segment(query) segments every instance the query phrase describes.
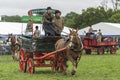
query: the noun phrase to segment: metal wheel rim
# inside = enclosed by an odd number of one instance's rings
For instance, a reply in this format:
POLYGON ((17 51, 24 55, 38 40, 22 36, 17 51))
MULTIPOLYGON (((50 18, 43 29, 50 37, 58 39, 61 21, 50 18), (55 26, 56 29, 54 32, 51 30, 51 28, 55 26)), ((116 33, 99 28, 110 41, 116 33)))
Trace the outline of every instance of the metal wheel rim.
POLYGON ((34 73, 34 69, 33 62, 30 58, 28 61, 28 73, 33 74, 34 73))
POLYGON ((26 72, 26 62, 20 61, 19 62, 21 72, 26 72))
POLYGON ((19 55, 19 64, 21 72, 26 72, 26 67, 27 67, 26 63, 24 59, 24 51, 25 50, 21 49, 19 55))

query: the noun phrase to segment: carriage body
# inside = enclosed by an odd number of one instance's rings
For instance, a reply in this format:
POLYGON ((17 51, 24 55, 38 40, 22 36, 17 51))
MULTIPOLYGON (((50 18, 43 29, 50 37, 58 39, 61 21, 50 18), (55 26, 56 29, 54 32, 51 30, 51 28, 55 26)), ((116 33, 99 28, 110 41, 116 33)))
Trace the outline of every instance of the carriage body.
MULTIPOLYGON (((21 72, 26 72, 27 69, 30 74, 31 74, 35 72, 35 67, 51 67, 52 71, 56 70, 55 69, 55 64, 54 66, 55 58, 55 54, 59 52, 63 52, 66 48, 65 48, 55 51, 55 44, 57 40, 61 38, 62 37, 50 36, 44 36, 46 37, 36 38, 25 38, 23 39, 22 46, 20 50, 19 57, 19 63, 21 72)), ((58 66, 61 67, 61 71, 63 71, 62 64, 63 58, 61 57, 59 57, 59 61, 58 66)))
POLYGON ((89 36, 85 36, 83 40, 83 43, 86 54, 91 54, 92 51, 97 51, 97 54, 104 54, 105 50, 106 51, 108 52, 109 50, 111 54, 115 54, 117 50, 117 48, 118 42, 112 41, 104 41, 102 40, 101 42, 97 42, 97 39, 93 37, 89 36))
POLYGON ((53 36, 55 37, 51 36, 43 36, 45 37, 35 38, 24 38, 22 41, 22 49, 23 47, 26 51, 26 52, 30 53, 28 52, 33 52, 37 54, 46 53, 50 52, 55 50, 55 44, 57 40, 61 38, 62 37, 53 36))

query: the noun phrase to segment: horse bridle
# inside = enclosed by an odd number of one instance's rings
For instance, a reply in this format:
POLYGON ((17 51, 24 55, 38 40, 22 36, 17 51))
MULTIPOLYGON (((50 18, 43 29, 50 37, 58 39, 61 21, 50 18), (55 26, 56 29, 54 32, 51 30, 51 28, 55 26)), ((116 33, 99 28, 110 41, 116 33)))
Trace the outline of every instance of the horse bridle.
MULTIPOLYGON (((70 40, 70 44, 69 45, 70 47, 74 44, 73 39, 74 36, 70 36, 72 37, 70 40)), ((79 35, 78 37, 80 40, 81 47, 79 51, 81 51, 83 48, 83 44, 79 35)))

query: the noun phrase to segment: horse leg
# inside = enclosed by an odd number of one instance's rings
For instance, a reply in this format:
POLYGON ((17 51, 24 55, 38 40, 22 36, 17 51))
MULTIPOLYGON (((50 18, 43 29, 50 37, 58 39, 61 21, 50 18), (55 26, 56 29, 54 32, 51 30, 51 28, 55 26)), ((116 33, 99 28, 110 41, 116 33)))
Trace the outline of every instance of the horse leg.
POLYGON ((12 47, 11 51, 13 60, 15 61, 16 60, 14 47, 12 47))
POLYGON ((58 61, 58 54, 56 54, 55 57, 55 66, 54 64, 55 68, 55 71, 53 72, 57 73, 57 69, 58 65, 57 67, 58 61))
POLYGON ((66 55, 68 56, 68 60, 70 60, 71 61, 73 66, 72 70, 71 75, 75 75, 75 74, 77 70, 77 64, 75 60, 73 59, 71 55, 66 55))
POLYGON ((76 61, 74 61, 72 62, 73 66, 73 69, 71 73, 71 75, 75 75, 75 74, 77 70, 77 65, 76 61))
POLYGON ((18 51, 15 50, 14 56, 14 60, 18 61, 18 51))
POLYGON ((20 49, 20 45, 15 45, 15 50, 14 57, 15 55, 15 60, 18 61, 18 54, 20 49))
POLYGON ((64 60, 62 64, 63 66, 63 74, 66 75, 67 75, 67 60, 64 60))
POLYGON ((74 61, 72 62, 73 68, 71 74, 71 75, 75 75, 75 74, 77 70, 77 65, 76 61, 74 61))
POLYGON ((55 66, 54 64, 55 68, 55 71, 53 72, 57 73, 58 72, 60 67, 59 64, 61 61, 60 62, 60 57, 61 53, 57 53, 55 56, 55 66))
POLYGON ((76 68, 78 64, 78 63, 80 60, 82 55, 82 51, 79 53, 77 54, 79 54, 77 58, 76 59, 76 68))
POLYGON ((15 60, 15 52, 13 50, 11 51, 13 60, 15 60))

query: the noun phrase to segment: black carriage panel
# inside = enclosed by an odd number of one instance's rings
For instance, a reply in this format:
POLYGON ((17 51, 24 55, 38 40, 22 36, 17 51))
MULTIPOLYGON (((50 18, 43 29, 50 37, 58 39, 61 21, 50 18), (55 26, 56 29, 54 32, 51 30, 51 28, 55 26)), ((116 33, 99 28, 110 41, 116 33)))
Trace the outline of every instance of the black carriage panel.
POLYGON ((34 49, 35 53, 37 53, 50 52, 55 50, 55 44, 57 40, 61 38, 62 37, 58 37, 52 36, 50 37, 49 35, 48 37, 36 38, 35 41, 35 51, 34 49))
POLYGON ((25 50, 25 52, 33 52, 34 51, 33 48, 33 43, 32 39, 29 39, 26 38, 22 39, 22 48, 26 49, 25 50))
POLYGON ((43 53, 46 52, 44 53, 49 52, 56 50, 55 49, 55 44, 57 40, 61 38, 62 37, 48 36, 47 37, 35 38, 31 38, 27 39, 29 38, 24 38, 22 42, 22 48, 24 48, 26 52, 33 52, 37 54, 43 53))

